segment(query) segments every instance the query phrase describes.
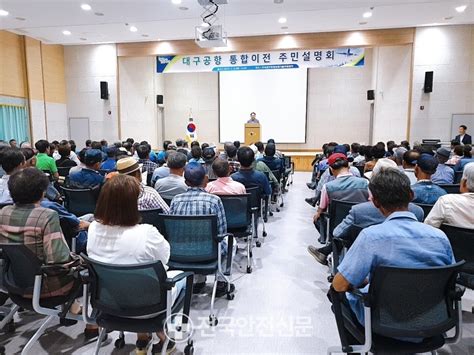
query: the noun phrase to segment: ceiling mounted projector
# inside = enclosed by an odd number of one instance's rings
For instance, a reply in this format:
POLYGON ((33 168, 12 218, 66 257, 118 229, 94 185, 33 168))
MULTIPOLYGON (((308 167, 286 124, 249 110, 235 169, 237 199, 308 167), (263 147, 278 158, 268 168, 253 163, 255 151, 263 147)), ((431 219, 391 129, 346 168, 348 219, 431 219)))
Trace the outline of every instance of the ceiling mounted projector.
POLYGON ((223 5, 228 4, 228 1, 226 0, 213 0, 212 2, 209 0, 198 0, 198 3, 202 6, 207 6, 215 4, 219 5, 223 5))
POLYGON ((195 43, 202 48, 225 47, 227 46, 227 36, 223 29, 221 25, 215 25, 210 27, 206 26, 200 26, 196 27, 195 36, 195 43))

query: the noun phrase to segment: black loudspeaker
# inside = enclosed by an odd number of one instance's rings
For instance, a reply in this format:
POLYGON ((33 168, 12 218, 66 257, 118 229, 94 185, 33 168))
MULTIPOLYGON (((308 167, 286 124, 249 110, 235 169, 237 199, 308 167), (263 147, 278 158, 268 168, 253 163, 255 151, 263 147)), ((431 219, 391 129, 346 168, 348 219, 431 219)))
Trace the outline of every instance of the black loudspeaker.
POLYGON ((157 95, 156 97, 156 101, 157 105, 163 105, 163 95, 157 95))
POLYGON ((101 81, 100 84, 100 91, 101 99, 106 100, 110 99, 109 98, 108 83, 109 82, 101 81))
POLYGON ((374 90, 368 90, 367 93, 367 100, 374 100, 375 98, 374 90))
POLYGON ((425 72, 425 76, 424 87, 423 86, 424 93, 431 93, 433 90, 433 76, 434 72, 432 71, 428 71, 430 72, 425 72))

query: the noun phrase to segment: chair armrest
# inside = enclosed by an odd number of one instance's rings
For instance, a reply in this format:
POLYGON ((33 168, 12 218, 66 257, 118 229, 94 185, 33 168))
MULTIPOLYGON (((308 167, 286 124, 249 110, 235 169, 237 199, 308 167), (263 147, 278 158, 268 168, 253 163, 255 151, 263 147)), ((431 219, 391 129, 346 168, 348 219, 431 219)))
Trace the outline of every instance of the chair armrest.
POLYGON ((193 272, 182 272, 172 278, 167 278, 165 282, 167 288, 170 289, 179 281, 183 279, 187 278, 191 276, 195 276, 193 272))
POLYGON ((370 307, 370 297, 368 293, 362 293, 359 289, 355 288, 353 288, 347 291, 348 292, 360 299, 364 304, 365 307, 370 307))
POLYGON ((329 290, 328 295, 332 304, 332 309, 335 315, 336 323, 340 339, 343 352, 347 353, 351 353, 353 349, 349 342, 346 329, 344 325, 344 318, 342 312, 342 297, 344 297, 344 292, 338 292, 331 286, 329 290))
POLYGON ((217 238, 217 240, 219 243, 223 241, 225 238, 226 237, 232 237, 232 238, 235 236, 231 233, 226 233, 222 235, 218 235, 217 238))
POLYGON ((73 273, 73 270, 64 268, 63 265, 58 264, 54 264, 52 265, 42 265, 39 269, 37 273, 37 275, 56 276, 64 276, 69 275, 73 273))

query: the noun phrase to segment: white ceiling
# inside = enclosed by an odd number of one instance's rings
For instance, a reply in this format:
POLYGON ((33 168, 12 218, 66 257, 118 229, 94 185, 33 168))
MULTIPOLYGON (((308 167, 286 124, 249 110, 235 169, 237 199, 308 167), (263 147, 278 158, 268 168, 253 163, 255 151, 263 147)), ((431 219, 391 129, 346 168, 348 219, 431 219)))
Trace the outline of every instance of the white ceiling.
MULTIPOLYGON (((68 44, 81 44, 111 42, 128 42, 185 39, 194 38, 194 27, 201 24, 200 16, 203 10, 196 0, 182 0, 181 5, 175 5, 169 0, 0 0, 0 8, 9 12, 8 16, 0 18, 0 28, 27 35, 49 43, 68 44), (84 3, 92 5, 92 11, 83 11, 79 6, 84 3), (137 32, 131 33, 125 23, 138 28, 137 32), (63 30, 69 30, 72 34, 68 36, 63 35, 63 30), (179 10, 184 6, 189 10, 179 10), (104 16, 96 16, 97 11, 104 16)), ((284 0, 283 4, 275 4, 273 0, 228 0, 228 4, 221 6, 218 15, 229 37, 288 33, 316 32, 421 26, 436 24, 459 24, 474 23, 474 0, 374 0, 370 1, 348 0, 284 0), (371 18, 365 20, 361 15, 371 7, 375 7, 371 18), (455 6, 469 5, 465 13, 456 13, 455 6), (287 18, 287 24, 278 24, 278 19, 283 16, 287 18), (359 23, 367 20, 366 24, 359 23)))

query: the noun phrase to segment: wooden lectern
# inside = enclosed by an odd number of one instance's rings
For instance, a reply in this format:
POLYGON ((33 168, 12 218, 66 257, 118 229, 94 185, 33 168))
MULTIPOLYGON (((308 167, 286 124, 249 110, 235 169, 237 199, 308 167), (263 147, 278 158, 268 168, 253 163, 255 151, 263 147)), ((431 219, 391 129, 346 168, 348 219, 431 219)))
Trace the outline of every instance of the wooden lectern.
POLYGON ((249 146, 250 145, 259 141, 260 141, 260 135, 261 127, 259 123, 246 123, 245 126, 245 145, 249 146))

